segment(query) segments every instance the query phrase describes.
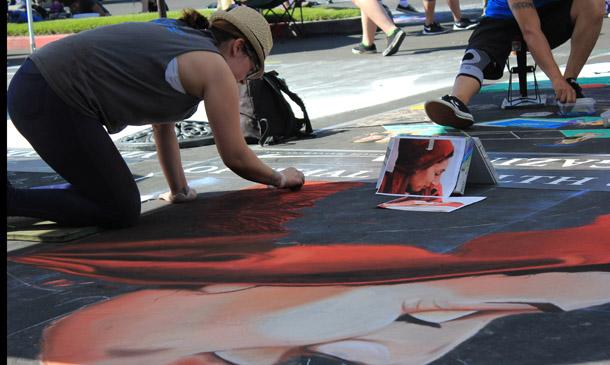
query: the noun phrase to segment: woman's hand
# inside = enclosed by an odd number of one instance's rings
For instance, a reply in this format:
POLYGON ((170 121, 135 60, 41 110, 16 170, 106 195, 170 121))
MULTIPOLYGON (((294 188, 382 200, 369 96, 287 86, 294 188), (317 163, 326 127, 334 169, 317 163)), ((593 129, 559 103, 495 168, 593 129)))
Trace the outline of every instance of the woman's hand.
POLYGON ((251 181, 280 188, 300 189, 304 182, 304 177, 303 173, 293 168, 288 168, 280 173, 275 171, 260 160, 246 143, 240 127, 239 106, 239 94, 235 76, 223 57, 215 53, 195 51, 184 54, 178 58, 181 79, 188 94, 204 99, 206 112, 213 135, 216 147, 225 166, 241 177, 251 181))
POLYGON ((274 174, 274 181, 273 185, 278 188, 289 188, 292 190, 299 190, 303 185, 305 180, 302 172, 292 167, 290 167, 280 172, 276 171, 274 174))
POLYGON ((193 189, 187 186, 186 188, 181 191, 174 194, 170 191, 162 194, 158 197, 161 199, 173 203, 182 203, 191 201, 197 199, 197 192, 193 189))

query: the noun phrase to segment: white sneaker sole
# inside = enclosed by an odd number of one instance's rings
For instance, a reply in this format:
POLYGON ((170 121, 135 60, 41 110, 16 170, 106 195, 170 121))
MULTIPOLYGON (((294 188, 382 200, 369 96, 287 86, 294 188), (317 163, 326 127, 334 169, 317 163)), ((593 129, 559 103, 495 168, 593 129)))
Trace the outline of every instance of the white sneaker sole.
POLYGON ((426 32, 424 29, 421 34, 426 36, 430 36, 444 34, 448 33, 452 30, 446 29, 445 30, 438 32, 426 32))
POLYGON ((375 51, 366 51, 362 52, 355 50, 352 49, 352 53, 355 54, 361 54, 359 55, 368 54, 375 54, 377 53, 376 49, 375 51))
POLYGON ((466 129, 470 127, 474 124, 474 119, 471 114, 462 112, 456 109, 452 104, 442 100, 427 101, 424 106, 426 113, 430 119, 430 120, 439 125, 448 126, 460 129, 466 129))
POLYGON ((472 24, 464 28, 458 27, 455 25, 454 24, 453 29, 454 31, 469 30, 474 28, 479 24, 477 23, 473 24, 472 24))

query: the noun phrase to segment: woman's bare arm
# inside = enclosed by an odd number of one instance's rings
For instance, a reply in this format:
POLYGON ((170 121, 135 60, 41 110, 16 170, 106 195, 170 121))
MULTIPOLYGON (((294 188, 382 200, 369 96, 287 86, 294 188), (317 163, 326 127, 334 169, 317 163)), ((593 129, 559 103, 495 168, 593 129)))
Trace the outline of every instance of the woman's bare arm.
POLYGON ((222 159, 226 166, 240 176, 251 181, 283 188, 298 188, 304 183, 304 177, 301 172, 293 168, 289 168, 280 173, 272 169, 261 161, 247 145, 242 134, 239 122, 239 95, 236 80, 227 64, 220 55, 209 52, 190 52, 179 57, 180 78, 187 93, 200 97, 204 100, 206 110, 217 148, 222 159))

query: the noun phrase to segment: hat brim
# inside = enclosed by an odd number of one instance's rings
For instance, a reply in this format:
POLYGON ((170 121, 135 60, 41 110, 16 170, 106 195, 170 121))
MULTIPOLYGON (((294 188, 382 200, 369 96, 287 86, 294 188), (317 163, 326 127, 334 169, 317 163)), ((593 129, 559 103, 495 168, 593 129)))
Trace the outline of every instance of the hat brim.
POLYGON ((252 47, 256 53, 258 60, 259 71, 251 77, 257 79, 261 79, 265 71, 264 70, 264 64, 265 56, 262 45, 258 39, 254 34, 250 28, 243 22, 243 20, 235 16, 230 12, 219 10, 212 14, 209 21, 212 23, 217 20, 224 20, 230 23, 236 27, 246 38, 248 42, 252 47))

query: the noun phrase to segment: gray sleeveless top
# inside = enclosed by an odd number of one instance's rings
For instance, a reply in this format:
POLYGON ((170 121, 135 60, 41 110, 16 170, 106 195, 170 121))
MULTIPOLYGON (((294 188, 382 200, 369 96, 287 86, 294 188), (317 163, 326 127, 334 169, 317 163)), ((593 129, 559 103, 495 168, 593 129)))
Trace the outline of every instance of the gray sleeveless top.
POLYGON ((100 119, 110 133, 118 132, 127 126, 179 121, 187 118, 194 114, 200 101, 199 98, 175 91, 165 79, 165 67, 175 57, 188 51, 207 51, 220 53, 211 34, 207 31, 195 30, 173 19, 160 19, 152 22, 110 25, 79 33, 51 43, 36 51, 31 58, 53 90, 68 104, 87 115, 100 119))

